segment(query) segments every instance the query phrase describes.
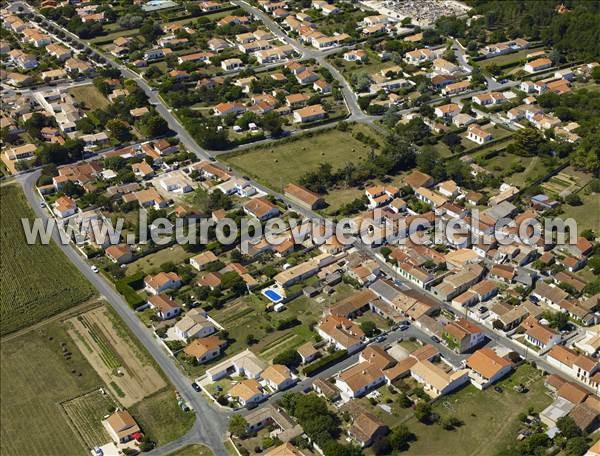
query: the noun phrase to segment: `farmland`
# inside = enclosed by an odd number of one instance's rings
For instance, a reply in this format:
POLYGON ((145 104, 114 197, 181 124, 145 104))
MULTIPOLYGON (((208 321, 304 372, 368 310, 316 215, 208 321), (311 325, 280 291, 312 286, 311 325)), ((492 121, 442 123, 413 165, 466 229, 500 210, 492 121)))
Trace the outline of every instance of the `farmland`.
POLYGON ((2 257, 0 261, 0 275, 2 282, 0 289, 0 336, 28 326, 65 310, 93 296, 94 292, 91 286, 70 262, 66 258, 54 243, 43 245, 38 242, 32 245, 27 244, 20 219, 24 218, 33 219, 33 213, 29 207, 21 190, 15 185, 0 186, 0 198, 2 202, 0 210, 0 246, 2 250, 2 257))
POLYGON ((88 448, 92 448, 96 445, 110 441, 110 437, 104 428, 101 421, 107 415, 114 409, 116 405, 113 399, 109 395, 101 393, 99 389, 62 403, 63 409, 77 431, 80 437, 88 448))
POLYGON ((46 455, 51 454, 84 454, 87 450, 83 443, 69 423, 60 404, 100 387, 102 383, 101 379, 70 340, 61 322, 52 322, 39 329, 1 343, 0 398, 2 405, 0 415, 2 426, 0 432, 0 454, 9 454, 46 455), (64 356, 62 343, 67 343, 64 347, 71 356, 64 356))
POLYGON ((68 332, 90 364, 94 367, 111 392, 123 406, 128 407, 151 395, 166 386, 166 382, 145 355, 138 350, 128 335, 121 333, 115 328, 107 310, 102 307, 70 319, 68 332))

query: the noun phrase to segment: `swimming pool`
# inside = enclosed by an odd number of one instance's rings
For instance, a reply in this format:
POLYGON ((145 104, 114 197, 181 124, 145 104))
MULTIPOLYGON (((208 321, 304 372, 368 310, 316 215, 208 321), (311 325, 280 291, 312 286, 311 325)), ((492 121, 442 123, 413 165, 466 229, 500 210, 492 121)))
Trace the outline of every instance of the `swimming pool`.
POLYGON ((269 288, 262 291, 262 294, 265 296, 270 300, 275 303, 277 303, 283 300, 283 297, 278 293, 274 290, 270 288, 269 288))

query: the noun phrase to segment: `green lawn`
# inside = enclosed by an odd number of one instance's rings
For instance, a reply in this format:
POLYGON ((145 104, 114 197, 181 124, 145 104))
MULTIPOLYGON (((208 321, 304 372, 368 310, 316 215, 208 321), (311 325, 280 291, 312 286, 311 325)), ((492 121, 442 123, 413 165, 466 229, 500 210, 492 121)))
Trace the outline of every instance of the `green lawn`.
POLYGON ((175 394, 171 386, 166 388, 156 393, 133 406, 129 411, 139 424, 146 435, 159 446, 169 442, 183 435, 190 429, 194 422, 195 416, 193 412, 183 412, 175 400, 175 394))
POLYGON ((212 456, 213 454, 211 450, 204 446, 199 444, 193 444, 195 445, 190 445, 168 454, 168 456, 212 456))
POLYGON ((44 326, 40 329, 3 342, 0 347, 1 359, 0 380, 0 414, 2 425, 0 429, 0 455, 14 455, 85 454, 88 450, 68 422, 60 403, 77 397, 102 385, 101 379, 87 362, 66 333, 65 328, 57 321, 44 326), (66 342, 66 348, 72 354, 68 361, 63 354, 61 346, 61 342, 66 342))
POLYGON ((514 442, 519 428, 518 415, 532 407, 538 412, 551 403, 552 399, 546 392, 540 372, 529 365, 523 365, 509 377, 497 383, 505 390, 500 394, 492 388, 480 391, 470 384, 453 394, 441 398, 434 404, 434 411, 442 417, 453 415, 463 421, 464 425, 453 431, 445 431, 438 425, 425 425, 412 418, 406 423, 410 430, 416 434, 418 440, 412 444, 407 454, 436 456, 435 455, 473 456, 494 454, 503 447, 514 442), (520 383, 526 384, 529 390, 526 394, 516 393, 511 387, 520 383))
MULTIPOLYGON (((313 134, 309 133, 294 140, 272 144, 267 147, 260 147, 241 153, 234 153, 221 156, 223 160, 232 166, 251 176, 261 183, 277 191, 281 191, 284 186, 291 182, 297 183, 307 172, 316 170, 322 162, 331 164, 335 170, 350 162, 357 162, 367 158, 371 148, 353 137, 352 133, 360 132, 375 139, 379 138, 378 134, 368 126, 362 125, 353 125, 351 131, 343 132, 335 128, 313 134)), ((353 188, 348 189, 333 189, 325 197, 331 211, 361 195, 363 191, 353 188)))
POLYGON ((490 158, 483 158, 494 149, 488 149, 476 152, 474 155, 476 162, 480 164, 493 174, 503 176, 504 181, 519 188, 522 188, 530 184, 535 180, 545 175, 553 168, 558 165, 553 165, 548 158, 536 156, 534 157, 523 157, 506 153, 506 151, 502 151, 490 158))
POLYGON ((2 282, 0 289, 0 336, 28 326, 65 310, 90 298, 95 294, 93 288, 69 261, 54 243, 43 245, 39 242, 28 246, 20 219, 27 218, 32 222, 34 215, 20 188, 14 185, 0 186, 0 248, 2 252, 0 263, 0 275, 2 282))

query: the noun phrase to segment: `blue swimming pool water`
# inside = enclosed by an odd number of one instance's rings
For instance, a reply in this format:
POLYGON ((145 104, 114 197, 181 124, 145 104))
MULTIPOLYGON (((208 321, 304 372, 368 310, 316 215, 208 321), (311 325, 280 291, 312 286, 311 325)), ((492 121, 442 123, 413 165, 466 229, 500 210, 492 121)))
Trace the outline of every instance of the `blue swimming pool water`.
POLYGON ((275 291, 271 289, 268 289, 263 291, 263 294, 272 301, 274 302, 278 302, 282 300, 283 298, 275 291))

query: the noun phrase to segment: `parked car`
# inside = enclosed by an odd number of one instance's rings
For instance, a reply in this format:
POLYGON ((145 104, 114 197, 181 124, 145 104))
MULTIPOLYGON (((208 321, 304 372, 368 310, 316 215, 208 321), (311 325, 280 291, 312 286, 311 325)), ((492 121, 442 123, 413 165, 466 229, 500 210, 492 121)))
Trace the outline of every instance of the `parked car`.
POLYGON ((436 336, 432 336, 431 339, 433 342, 437 343, 441 343, 441 339, 436 336))
POLYGON ((93 266, 92 264, 91 269, 94 273, 98 273, 99 271, 98 267, 94 265, 93 266))
POLYGON ((200 392, 201 390, 200 386, 195 382, 192 382, 191 385, 193 389, 197 392, 200 392))

